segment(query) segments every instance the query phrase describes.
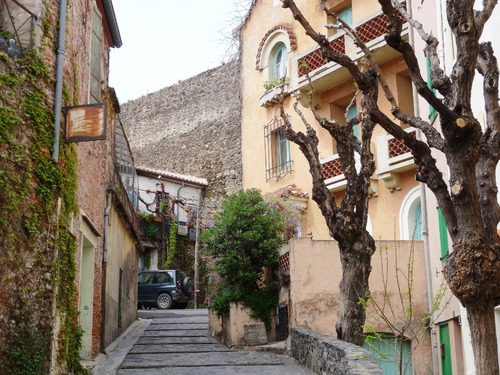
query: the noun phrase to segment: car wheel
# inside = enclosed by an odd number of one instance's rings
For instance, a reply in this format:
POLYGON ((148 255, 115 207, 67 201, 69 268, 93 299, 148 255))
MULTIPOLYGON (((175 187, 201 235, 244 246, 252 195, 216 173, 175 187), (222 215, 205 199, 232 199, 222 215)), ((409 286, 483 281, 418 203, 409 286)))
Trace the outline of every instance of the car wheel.
POLYGON ((157 307, 160 309, 170 309, 172 305, 172 300, 171 296, 167 293, 161 293, 157 298, 157 307))
POLYGON ((193 295, 193 283, 190 277, 185 277, 182 282, 182 288, 183 292, 190 296, 193 295))

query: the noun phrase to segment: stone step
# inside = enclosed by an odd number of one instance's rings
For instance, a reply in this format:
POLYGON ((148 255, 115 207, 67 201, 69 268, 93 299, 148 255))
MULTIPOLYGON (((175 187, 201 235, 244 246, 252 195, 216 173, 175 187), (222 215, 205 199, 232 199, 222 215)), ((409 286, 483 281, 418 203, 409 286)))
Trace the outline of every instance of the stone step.
POLYGON ((225 365, 248 366, 258 366, 281 365, 281 361, 278 357, 266 355, 262 353, 248 352, 239 351, 235 352, 230 351, 228 352, 213 352, 208 355, 205 353, 167 353, 145 354, 137 354, 129 353, 120 368, 125 369, 159 368, 164 367, 208 367, 225 365))
POLYGON ((155 344, 135 345, 129 353, 132 354, 148 354, 169 353, 212 352, 226 352, 235 351, 224 346, 219 343, 179 343, 175 344, 170 342, 170 343, 155 344))

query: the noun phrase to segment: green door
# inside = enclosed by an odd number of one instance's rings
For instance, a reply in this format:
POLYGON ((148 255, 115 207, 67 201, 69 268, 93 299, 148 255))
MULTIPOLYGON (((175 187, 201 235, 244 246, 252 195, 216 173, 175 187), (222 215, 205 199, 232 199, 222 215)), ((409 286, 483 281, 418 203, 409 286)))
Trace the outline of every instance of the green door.
POLYGON ((451 351, 450 343, 449 328, 448 323, 439 326, 440 353, 441 363, 442 375, 452 375, 451 351))

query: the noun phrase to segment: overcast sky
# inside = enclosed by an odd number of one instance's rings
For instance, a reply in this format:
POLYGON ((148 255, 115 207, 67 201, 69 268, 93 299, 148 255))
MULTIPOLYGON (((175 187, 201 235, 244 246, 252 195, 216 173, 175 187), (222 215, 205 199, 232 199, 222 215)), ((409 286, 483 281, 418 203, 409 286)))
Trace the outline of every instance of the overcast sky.
POLYGON ((235 25, 235 20, 242 11, 240 4, 246 0, 143 0, 139 1, 125 0, 114 0, 113 4, 123 44, 121 48, 111 50, 110 73, 110 86, 115 88, 120 104, 174 84, 220 65, 228 57, 226 52, 229 44, 227 38, 235 25))

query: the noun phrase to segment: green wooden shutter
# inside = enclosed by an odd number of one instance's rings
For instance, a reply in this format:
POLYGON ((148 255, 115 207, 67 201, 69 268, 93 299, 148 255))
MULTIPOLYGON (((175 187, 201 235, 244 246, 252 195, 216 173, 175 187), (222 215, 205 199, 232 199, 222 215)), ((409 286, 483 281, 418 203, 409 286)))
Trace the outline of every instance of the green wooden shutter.
MULTIPOLYGON (((428 86, 434 94, 435 96, 436 92, 436 89, 432 87, 431 67, 430 59, 426 57, 427 75, 427 84, 428 86)), ((437 114, 436 110, 431 106, 429 106, 430 113, 429 116, 430 121, 432 122, 435 118, 437 114)))
POLYGON ((372 340, 370 344, 364 343, 362 347, 373 353, 384 375, 399 375, 399 360, 401 357, 402 367, 402 375, 412 375, 411 352, 411 341, 407 340, 404 340, 401 347, 401 340, 396 338, 390 334, 382 334, 381 339, 379 340, 372 340), (400 350, 402 350, 402 355, 400 356, 400 350))
POLYGON ((444 218, 444 217, 440 208, 439 207, 437 208, 438 212, 438 216, 439 230, 440 240, 441 256, 441 260, 443 260, 444 261, 448 254, 449 247, 448 242, 448 232, 444 218))

